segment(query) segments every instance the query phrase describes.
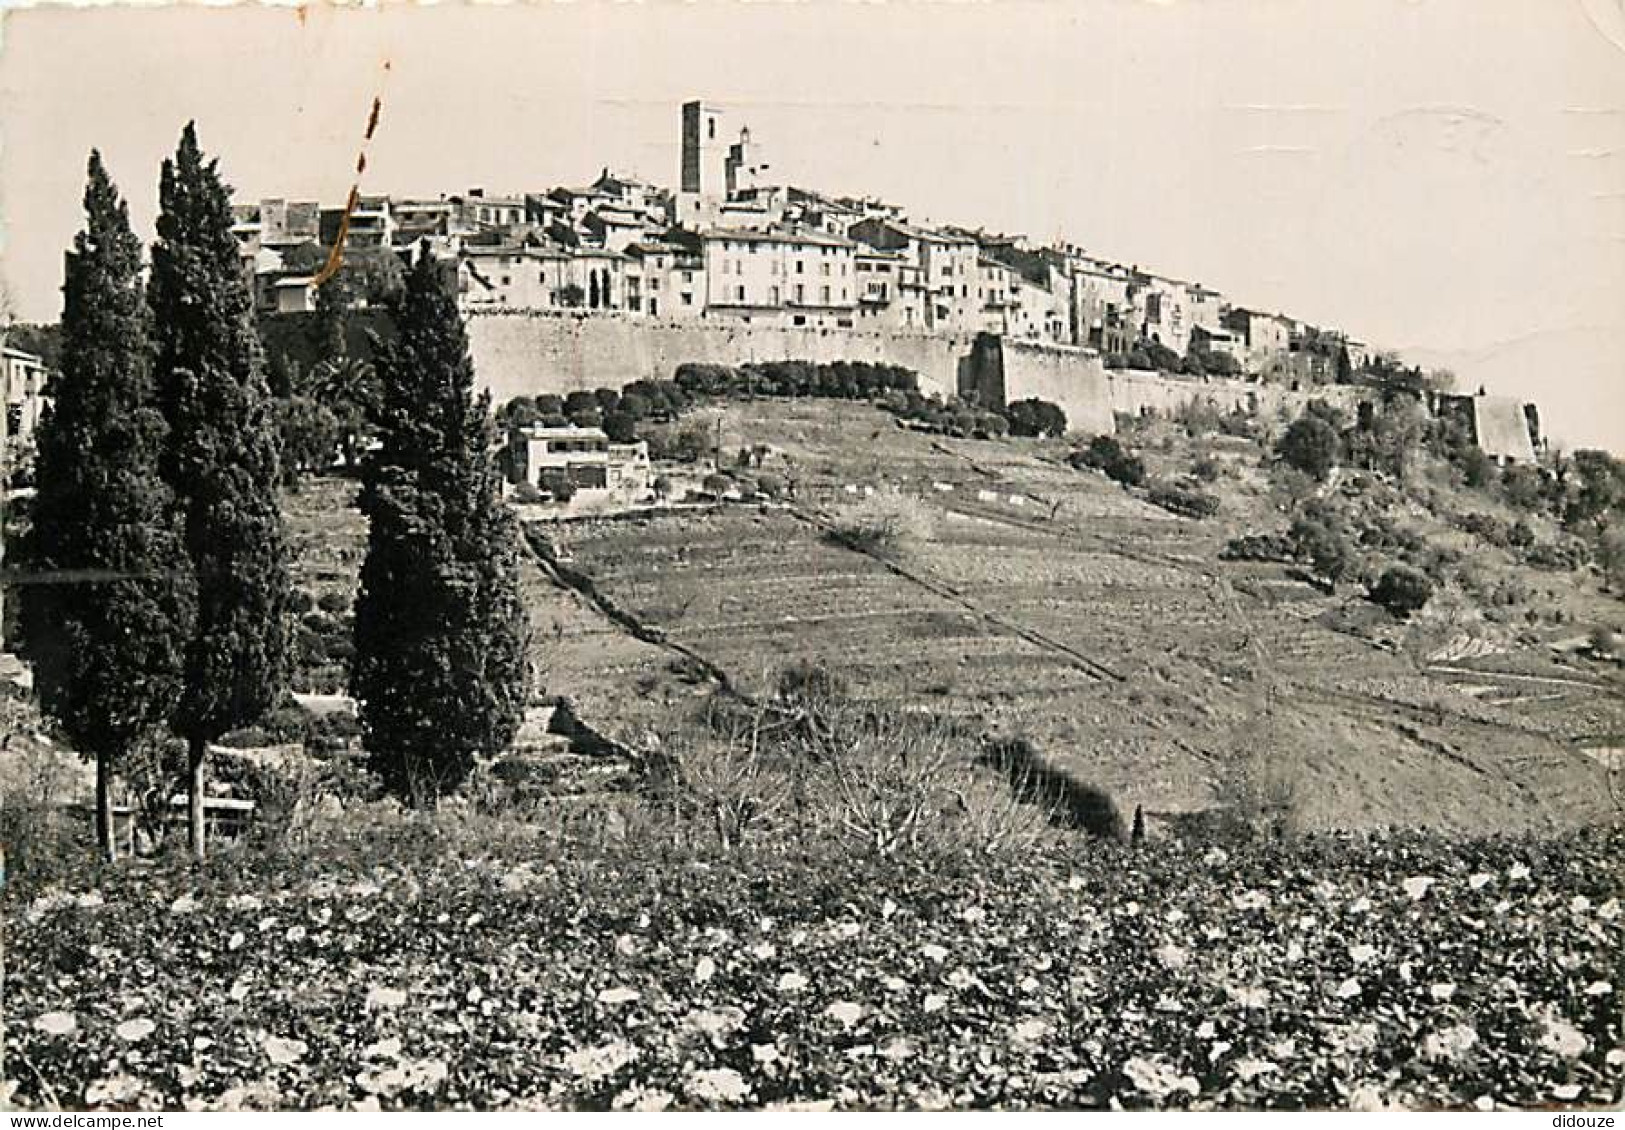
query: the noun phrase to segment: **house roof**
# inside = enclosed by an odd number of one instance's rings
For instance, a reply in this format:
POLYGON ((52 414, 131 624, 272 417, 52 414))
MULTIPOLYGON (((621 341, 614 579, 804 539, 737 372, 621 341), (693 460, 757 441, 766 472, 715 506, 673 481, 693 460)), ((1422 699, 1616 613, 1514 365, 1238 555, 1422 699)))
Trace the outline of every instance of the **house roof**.
POLYGON ((850 248, 854 246, 853 241, 815 229, 790 226, 775 225, 764 228, 743 227, 739 228, 715 227, 706 229, 700 233, 702 238, 708 241, 772 242, 850 248))

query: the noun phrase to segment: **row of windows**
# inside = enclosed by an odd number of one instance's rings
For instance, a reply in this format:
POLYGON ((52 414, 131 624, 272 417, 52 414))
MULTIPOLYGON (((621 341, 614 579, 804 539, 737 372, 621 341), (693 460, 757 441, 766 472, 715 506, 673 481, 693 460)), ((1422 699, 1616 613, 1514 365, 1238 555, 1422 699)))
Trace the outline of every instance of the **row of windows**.
MULTIPOLYGON (((806 288, 798 283, 793 289, 791 303, 797 305, 807 305, 806 288)), ((820 305, 829 305, 834 300, 831 286, 820 286, 818 290, 818 301, 820 305)), ((782 300, 780 287, 771 285, 768 289, 768 299, 766 305, 779 306, 782 300)), ((734 301, 741 303, 746 302, 747 291, 745 286, 741 284, 732 287, 731 296, 734 301)), ((839 292, 839 301, 843 303, 849 301, 849 291, 843 286, 839 292)))

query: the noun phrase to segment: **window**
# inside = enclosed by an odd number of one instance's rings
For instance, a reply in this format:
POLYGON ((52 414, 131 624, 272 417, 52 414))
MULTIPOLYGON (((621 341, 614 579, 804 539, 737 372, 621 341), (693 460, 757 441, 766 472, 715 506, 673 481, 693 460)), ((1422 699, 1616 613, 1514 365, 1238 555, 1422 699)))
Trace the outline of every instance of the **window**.
POLYGON ((780 292, 779 287, 775 285, 769 288, 769 304, 776 306, 780 304, 780 292))
POLYGON ((680 295, 682 305, 687 306, 693 306, 693 295, 689 292, 682 292, 680 295))
POLYGON ((802 284, 796 284, 794 288, 794 302, 801 305, 805 300, 804 292, 805 288, 802 284))
POLYGON ((693 282, 693 272, 690 270, 684 270, 681 275, 683 283, 690 284, 693 282))
POLYGON ((826 285, 820 288, 820 298, 822 304, 827 305, 830 303, 830 287, 826 285))
POLYGON ((708 125, 708 135, 710 140, 714 140, 716 135, 716 121, 714 117, 707 119, 708 125))
POLYGON ((737 285, 735 288, 735 297, 737 301, 742 303, 745 299, 745 289, 743 285, 737 285))
POLYGON ((824 277, 829 277, 831 273, 830 269, 830 265, 827 261, 820 264, 821 269, 820 274, 824 277))
POLYGON ((506 286, 511 285, 511 278, 507 275, 503 275, 500 279, 501 285, 506 286))
POLYGON ((795 262, 795 274, 804 274, 805 261, 798 258, 795 262))

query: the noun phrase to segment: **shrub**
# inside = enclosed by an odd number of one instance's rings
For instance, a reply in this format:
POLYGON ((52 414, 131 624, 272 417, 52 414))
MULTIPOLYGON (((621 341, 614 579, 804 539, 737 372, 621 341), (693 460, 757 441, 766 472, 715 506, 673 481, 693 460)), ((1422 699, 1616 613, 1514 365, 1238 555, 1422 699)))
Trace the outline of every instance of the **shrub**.
POLYGON ((1323 517, 1305 515, 1295 520, 1286 535, 1296 558, 1310 565, 1315 574, 1334 584, 1348 575, 1358 563, 1353 550, 1344 534, 1323 517))
POLYGON ((1203 454, 1194 461, 1191 468, 1191 476, 1200 481, 1206 483, 1213 483, 1220 477, 1221 467, 1218 461, 1210 454, 1203 454))
POLYGON ((550 497, 540 490, 533 484, 528 481, 522 481, 514 487, 513 496, 516 501, 522 504, 537 504, 545 501, 550 497))
POLYGON ((705 476, 700 487, 705 493, 719 497, 734 487, 734 480, 725 475, 718 473, 712 473, 705 476))
POLYGON ((890 552, 904 547, 907 543, 926 540, 931 536, 932 524, 929 513, 921 501, 889 487, 841 510, 834 520, 829 535, 836 543, 861 552, 890 552))
POLYGON ((308 590, 303 588, 295 588, 290 595, 289 611, 296 615, 302 615, 312 610, 316 605, 316 600, 308 590))
POLYGON ((1386 609, 1395 616, 1404 618, 1424 607, 1433 594, 1433 584, 1423 572, 1408 565, 1394 565, 1385 570, 1368 594, 1370 600, 1386 609))
POLYGON ((1317 416, 1306 414, 1293 422, 1278 442, 1276 452, 1279 459, 1288 466, 1323 481, 1337 463, 1340 449, 1340 441, 1337 431, 1323 419, 1317 416))
POLYGON ((1173 414, 1173 421, 1181 426, 1189 437, 1196 438, 1211 434, 1219 429, 1222 417, 1219 408, 1210 401, 1194 398, 1179 407, 1173 414))
POLYGON ((1145 470, 1143 462, 1131 453, 1113 436, 1100 435, 1094 437, 1087 447, 1073 452, 1068 458, 1069 464, 1076 468, 1087 468, 1099 470, 1115 481, 1127 486, 1141 486, 1145 479, 1145 470))
POLYGON ((1147 495, 1148 501, 1172 513, 1195 519, 1204 519, 1217 514, 1220 508, 1220 501, 1216 496, 1202 492, 1166 485, 1159 485, 1151 489, 1147 495))
POLYGON ((1008 420, 1011 433, 1018 436, 1033 437, 1059 437, 1065 434, 1067 427, 1067 419, 1063 410, 1057 404, 1037 398, 1028 398, 1008 404, 1004 414, 1008 420))
POLYGON ((705 457, 712 450, 713 436, 712 428, 704 421, 695 419, 673 427, 666 427, 654 430, 646 437, 649 443, 651 459, 688 463, 694 463, 705 457))
POLYGON ((342 614, 350 609, 350 599, 345 593, 334 590, 330 590, 322 594, 317 601, 317 605, 321 610, 331 614, 342 614))
POLYGON ((1253 561, 1283 563, 1292 563, 1299 559, 1295 542, 1289 536, 1282 534, 1247 534, 1230 540, 1219 554, 1221 560, 1234 561, 1253 561))

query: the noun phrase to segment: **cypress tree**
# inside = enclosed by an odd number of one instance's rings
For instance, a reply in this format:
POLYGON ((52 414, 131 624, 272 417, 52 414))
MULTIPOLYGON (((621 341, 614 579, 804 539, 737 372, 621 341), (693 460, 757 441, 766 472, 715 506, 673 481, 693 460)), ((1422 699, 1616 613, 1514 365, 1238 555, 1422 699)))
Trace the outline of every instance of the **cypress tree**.
POLYGON ((41 703, 78 750, 96 761, 97 833, 104 857, 116 856, 110 789, 112 774, 132 752, 155 737, 179 702, 186 644, 195 610, 191 570, 180 535, 174 498, 157 473, 165 426, 155 404, 150 335, 140 281, 140 243, 129 227, 127 210, 96 152, 91 153, 84 199, 86 225, 66 257, 60 371, 52 381, 52 403, 39 430, 35 519, 21 556, 33 582, 20 587, 19 620, 41 703))
POLYGON ((287 555, 276 491, 279 479, 277 435, 254 320, 252 298, 232 231, 230 197, 213 161, 205 161, 191 123, 185 127, 175 156, 163 163, 149 294, 155 321, 159 401, 170 428, 161 468, 182 506, 184 539, 198 587, 198 614, 186 657, 186 687, 172 726, 188 742, 190 837, 195 857, 203 859, 205 758, 208 743, 229 730, 252 722, 283 695, 289 665, 286 617, 290 591, 287 555))
POLYGON ((375 341, 381 446, 364 463, 360 505, 369 522, 369 541, 356 604, 351 688, 359 703, 364 741, 372 766, 392 793, 413 806, 429 807, 464 781, 480 756, 493 756, 509 746, 520 724, 528 689, 526 654, 528 623, 518 588, 518 524, 501 497, 488 393, 474 396, 474 369, 454 299, 425 248, 408 273, 404 290, 390 305, 397 340, 375 341))

